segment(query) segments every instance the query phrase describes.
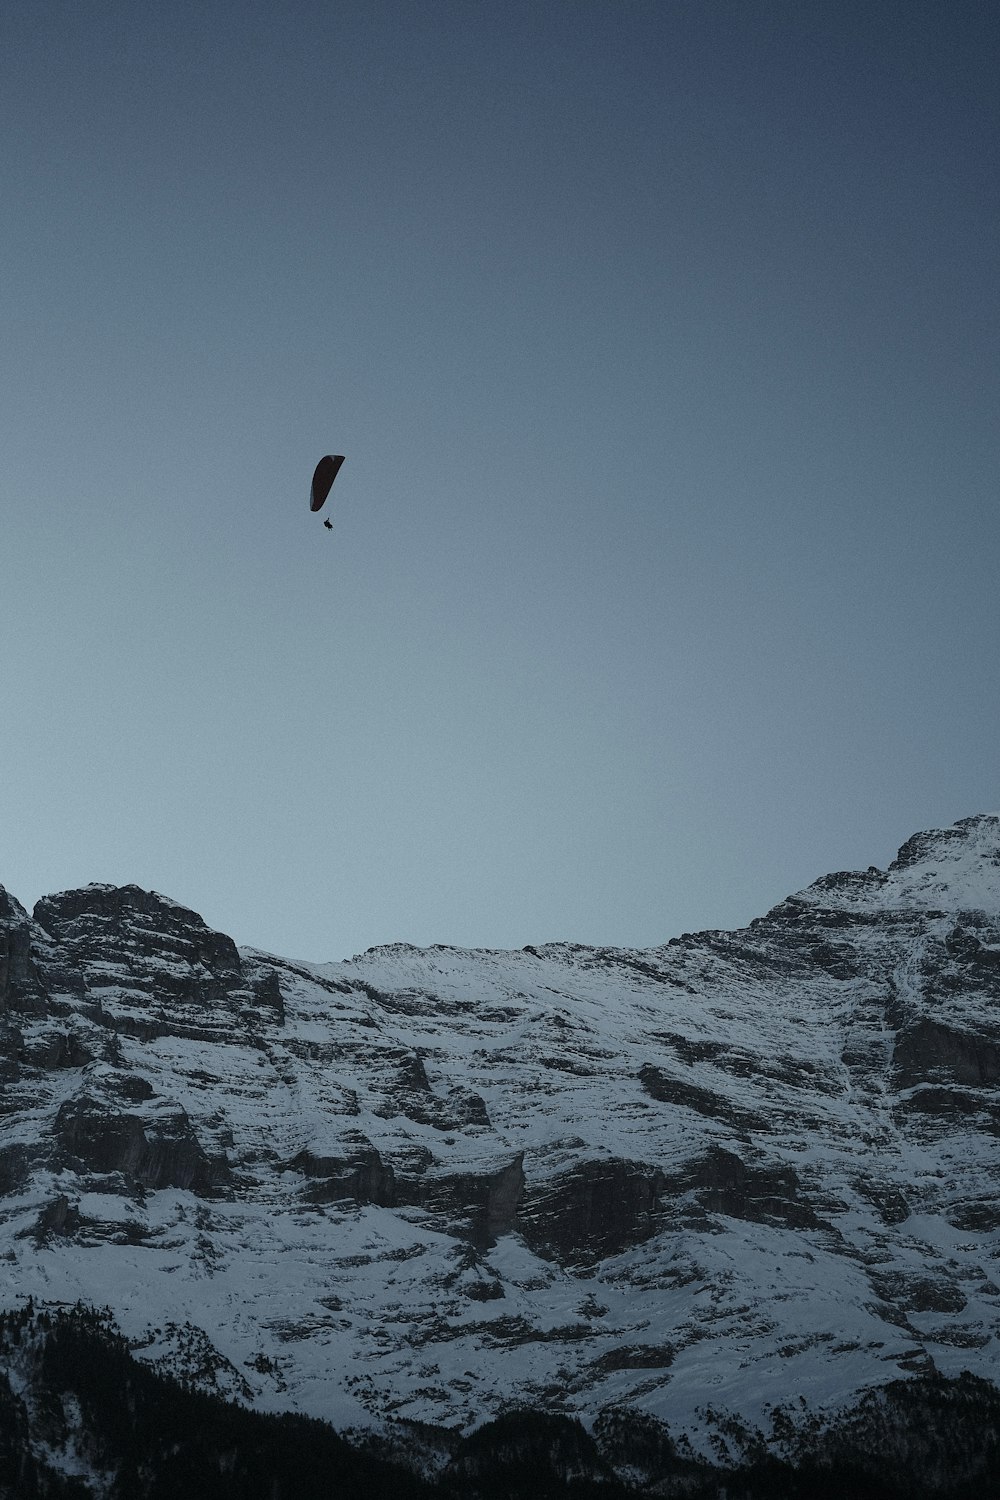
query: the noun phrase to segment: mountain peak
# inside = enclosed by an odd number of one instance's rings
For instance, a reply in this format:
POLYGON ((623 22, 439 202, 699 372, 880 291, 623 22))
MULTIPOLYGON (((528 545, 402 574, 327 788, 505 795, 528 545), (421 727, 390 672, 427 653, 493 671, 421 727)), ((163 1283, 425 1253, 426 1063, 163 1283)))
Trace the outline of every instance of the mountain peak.
POLYGON ((978 814, 961 819, 949 827, 918 833, 904 843, 889 869, 895 870, 932 862, 948 865, 988 865, 995 868, 1000 867, 1000 816, 993 814, 978 814))
POLYGON ((823 876, 790 899, 811 904, 856 909, 866 906, 900 910, 936 910, 950 914, 967 910, 1000 912, 1000 815, 984 814, 964 818, 949 827, 916 833, 903 844, 885 872, 873 866, 865 871, 847 871, 823 876))
POLYGON ((181 921, 192 927, 206 927, 203 919, 196 913, 168 897, 134 884, 117 885, 94 882, 83 887, 66 890, 43 897, 35 905, 33 912, 34 920, 47 928, 49 923, 72 921, 84 916, 119 920, 134 915, 163 917, 173 922, 181 921))

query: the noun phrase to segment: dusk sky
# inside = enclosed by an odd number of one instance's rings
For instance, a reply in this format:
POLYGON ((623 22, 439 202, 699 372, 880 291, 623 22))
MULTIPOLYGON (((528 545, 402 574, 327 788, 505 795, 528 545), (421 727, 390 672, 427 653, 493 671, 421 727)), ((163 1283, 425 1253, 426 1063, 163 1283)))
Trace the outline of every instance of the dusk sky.
POLYGON ((993 0, 198 0, 4 0, 0 10, 0 374, 3 389, 0 464, 0 882, 29 907, 41 894, 94 881, 135 882, 180 900, 237 940, 295 958, 330 960, 393 941, 510 947, 561 939, 645 947, 695 928, 739 926, 827 870, 885 865, 910 833, 1000 807, 1000 463, 998 454, 1000 9, 993 0), (308 512, 311 470, 324 452, 348 455, 323 515, 308 512))

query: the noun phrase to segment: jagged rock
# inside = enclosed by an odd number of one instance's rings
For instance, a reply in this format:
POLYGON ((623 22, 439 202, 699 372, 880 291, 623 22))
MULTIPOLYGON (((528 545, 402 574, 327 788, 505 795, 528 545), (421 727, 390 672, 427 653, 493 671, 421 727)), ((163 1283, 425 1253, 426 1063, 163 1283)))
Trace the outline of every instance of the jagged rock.
POLYGON ((186 1113, 178 1107, 151 1120, 129 1113, 113 1113, 100 1101, 85 1096, 61 1105, 56 1116, 54 1132, 59 1145, 71 1161, 78 1161, 87 1172, 121 1173, 125 1179, 154 1190, 166 1187, 188 1189, 201 1194, 227 1180, 229 1173, 224 1158, 210 1159, 197 1141, 186 1113))
POLYGON ((25 1055, 24 1035, 21 1029, 11 1023, 9 1015, 0 1020, 0 1082, 7 1083, 15 1081, 20 1075, 20 1063, 24 1061, 25 1055))
POLYGON ((284 1003, 277 971, 272 968, 254 977, 252 981, 252 989, 257 1004, 269 1011, 274 1022, 283 1027, 285 1018, 284 1003))
POLYGON ((665 1184, 668 1191, 678 1196, 693 1190, 699 1203, 708 1212, 724 1214, 736 1219, 760 1223, 772 1222, 798 1229, 818 1227, 819 1221, 812 1206, 801 1198, 797 1174, 791 1166, 750 1166, 734 1153, 717 1148, 707 1153, 679 1178, 665 1184))
POLYGON ((421 1203, 432 1211, 445 1216, 461 1233, 469 1235, 473 1242, 485 1247, 493 1244, 498 1236, 510 1230, 516 1222, 525 1183, 523 1156, 519 1155, 514 1162, 494 1172, 481 1174, 463 1173, 430 1180, 423 1184, 419 1196, 421 1203))
POLYGON ((0 885, 0 1013, 21 1011, 31 1014, 43 1014, 45 1010, 45 994, 38 977, 32 955, 30 926, 27 911, 0 885))
POLYGON ((707 1118, 725 1120, 740 1132, 744 1132, 756 1124, 756 1118, 751 1111, 742 1109, 722 1094, 691 1083, 682 1078, 671 1077, 655 1066, 647 1064, 640 1069, 639 1078, 644 1090, 658 1102, 689 1109, 707 1118))
POLYGON ((431 1089, 423 1060, 417 1053, 411 1053, 400 1057, 395 1070, 395 1083, 398 1088, 407 1092, 430 1093, 431 1089))
POLYGON ((518 1224, 528 1244, 544 1255, 551 1255, 564 1264, 591 1264, 650 1238, 655 1232, 658 1200, 665 1183, 662 1171, 645 1163, 615 1159, 586 1161, 540 1189, 529 1190, 518 1224))
POLYGON ((373 1203, 390 1208, 396 1201, 395 1173, 392 1167, 385 1164, 377 1151, 363 1138, 354 1144, 353 1153, 347 1158, 317 1155, 307 1149, 297 1154, 290 1165, 312 1180, 308 1195, 311 1202, 327 1203, 349 1198, 359 1204, 373 1203))
POLYGON ((13 1143, 0 1147, 0 1196, 6 1196, 23 1188, 28 1179, 30 1170, 30 1154, 25 1144, 13 1143))
POLYGON ((966 1304, 966 1298, 958 1286, 941 1278, 918 1275, 900 1275, 897 1271, 887 1276, 872 1272, 871 1279, 874 1289, 887 1302, 904 1311, 953 1313, 962 1311, 966 1304))
POLYGON ((52 1235, 63 1236, 74 1236, 81 1225, 81 1216, 77 1208, 71 1204, 69 1198, 63 1194, 59 1194, 40 1211, 34 1227, 34 1235, 37 1242, 42 1243, 52 1235))
POLYGON ((58 1026, 47 1029, 38 1029, 33 1032, 30 1044, 26 1045, 22 1039, 20 1049, 20 1059, 32 1067, 44 1070, 71 1068, 79 1068, 91 1060, 93 1055, 87 1045, 75 1031, 58 1026))
POLYGON ((905 1222, 911 1211, 909 1203, 905 1195, 899 1188, 861 1176, 852 1180, 851 1186, 856 1193, 877 1210, 883 1224, 892 1226, 905 1222))
POLYGON ((154 1092, 151 1084, 146 1078, 136 1074, 113 1076, 108 1082, 108 1088, 124 1099, 134 1103, 144 1102, 153 1097, 154 1092))
POLYGON ((400 1112, 416 1124, 427 1124, 440 1131, 454 1131, 476 1126, 490 1128, 490 1122, 485 1103, 480 1095, 469 1089, 458 1087, 450 1089, 443 1099, 429 1090, 419 1093, 405 1093, 395 1096, 400 1112))
MULTIPOLYGON (((35 904, 33 919, 53 938, 65 946, 80 962, 102 966, 111 953, 133 952, 141 959, 157 960, 168 954, 180 960, 185 968, 202 969, 217 980, 241 977, 242 969, 238 951, 231 938, 209 928, 198 914, 166 898, 133 885, 118 887, 96 884, 44 898, 35 904)), ((170 986, 175 978, 170 968, 161 966, 153 975, 159 987, 170 986)), ((186 973, 177 988, 179 998, 193 986, 186 973)), ((132 971, 141 975, 141 965, 136 965, 132 971)))
POLYGON ((94 885, 44 898, 34 905, 34 921, 50 939, 65 966, 79 974, 90 1017, 145 1042, 170 1033, 221 1041, 239 1005, 258 997, 248 987, 237 948, 228 936, 211 930, 197 914, 153 892, 134 886, 94 885))
POLYGON ((932 1080, 947 1079, 959 1084, 976 1085, 996 1084, 1000 1079, 1000 1047, 984 1037, 962 1032, 925 1017, 897 1037, 894 1050, 894 1061, 899 1072, 901 1087, 907 1087, 932 1080))

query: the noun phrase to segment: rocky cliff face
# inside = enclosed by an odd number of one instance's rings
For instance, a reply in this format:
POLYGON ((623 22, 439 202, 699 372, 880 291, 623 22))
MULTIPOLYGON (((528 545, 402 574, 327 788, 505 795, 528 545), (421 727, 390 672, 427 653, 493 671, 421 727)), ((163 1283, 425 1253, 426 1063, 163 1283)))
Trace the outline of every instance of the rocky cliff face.
POLYGON ((557 945, 514 953, 394 946, 321 967, 238 949, 189 910, 136 887, 93 886, 43 899, 31 917, 0 888, 0 1239, 9 1300, 108 1305, 141 1358, 266 1409, 300 1409, 345 1426, 397 1416, 466 1427, 514 1402, 596 1419, 620 1407, 662 1418, 702 1452, 725 1457, 756 1431, 778 1449, 801 1414, 831 1411, 904 1374, 997 1373, 1000 1293, 1000 818, 980 817, 910 839, 888 869, 826 876, 741 931, 696 933, 644 952, 557 945))

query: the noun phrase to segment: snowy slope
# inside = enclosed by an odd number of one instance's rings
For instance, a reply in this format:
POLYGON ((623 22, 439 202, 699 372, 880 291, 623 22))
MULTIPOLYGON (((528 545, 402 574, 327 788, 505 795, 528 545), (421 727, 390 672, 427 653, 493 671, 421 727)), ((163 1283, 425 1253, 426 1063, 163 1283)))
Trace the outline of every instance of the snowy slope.
POLYGON ((182 906, 133 887, 93 886, 40 901, 32 918, 0 892, 0 1242, 7 1303, 23 1297, 107 1305, 144 1357, 267 1409, 295 1408, 346 1426, 399 1416, 466 1427, 514 1402, 568 1411, 587 1419, 623 1403, 657 1415, 714 1454, 734 1418, 770 1433, 774 1409, 827 1412, 903 1372, 997 1373, 1000 1234, 1000 818, 980 817, 910 839, 889 870, 827 876, 738 933, 696 933, 643 953, 562 945, 515 952, 380 947, 343 964, 303 965, 235 946, 182 906))

